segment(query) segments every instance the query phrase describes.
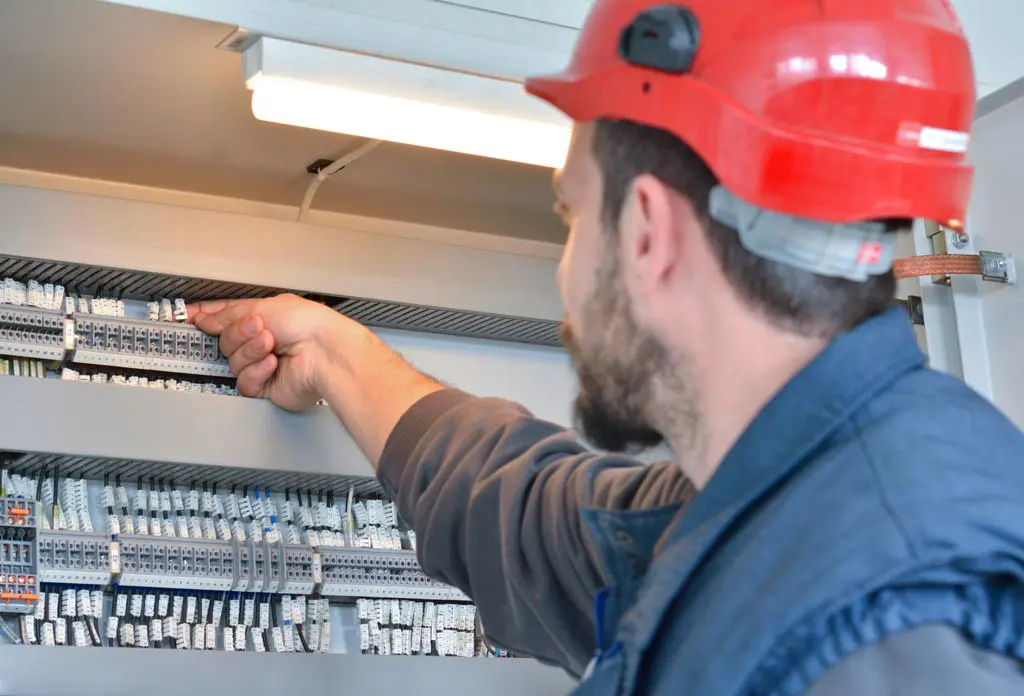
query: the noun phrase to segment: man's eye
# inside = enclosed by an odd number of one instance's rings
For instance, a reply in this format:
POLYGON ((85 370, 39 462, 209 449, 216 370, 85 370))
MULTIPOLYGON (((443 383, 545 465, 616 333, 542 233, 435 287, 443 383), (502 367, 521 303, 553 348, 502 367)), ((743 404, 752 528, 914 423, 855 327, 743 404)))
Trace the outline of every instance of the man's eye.
POLYGON ((564 203, 558 202, 554 206, 554 212, 560 217, 564 224, 569 226, 571 222, 571 216, 568 207, 564 203))

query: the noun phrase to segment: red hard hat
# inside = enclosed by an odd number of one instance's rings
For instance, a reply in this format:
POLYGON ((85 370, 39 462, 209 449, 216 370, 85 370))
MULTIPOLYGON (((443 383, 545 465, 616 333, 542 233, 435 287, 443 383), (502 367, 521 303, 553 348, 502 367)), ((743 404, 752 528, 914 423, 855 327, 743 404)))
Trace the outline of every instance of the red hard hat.
POLYGON ((629 121, 670 131, 695 150, 732 194, 760 208, 805 218, 840 223, 892 217, 963 221, 973 173, 965 158, 975 99, 973 70, 967 41, 948 0, 694 0, 682 5, 651 0, 597 0, 580 34, 570 66, 560 75, 530 78, 525 87, 580 122, 608 119, 629 121))

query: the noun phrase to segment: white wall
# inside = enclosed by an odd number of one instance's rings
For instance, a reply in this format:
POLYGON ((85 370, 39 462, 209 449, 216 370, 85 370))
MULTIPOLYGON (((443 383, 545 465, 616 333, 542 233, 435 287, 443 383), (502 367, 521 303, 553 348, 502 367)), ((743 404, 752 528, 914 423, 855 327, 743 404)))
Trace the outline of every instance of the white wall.
POLYGON ((539 417, 566 426, 570 426, 572 401, 576 392, 576 378, 567 354, 563 349, 397 331, 379 330, 378 334, 417 368, 444 382, 477 395, 506 398, 523 404, 539 417))
MULTIPOLYGON (((560 349, 396 331, 379 330, 378 334, 417 368, 444 382, 477 395, 501 397, 523 404, 539 417, 571 428, 573 401, 577 392, 577 380, 567 353, 560 349)), ((647 462, 673 459, 675 455, 665 446, 660 446, 636 456, 639 460, 647 462)))

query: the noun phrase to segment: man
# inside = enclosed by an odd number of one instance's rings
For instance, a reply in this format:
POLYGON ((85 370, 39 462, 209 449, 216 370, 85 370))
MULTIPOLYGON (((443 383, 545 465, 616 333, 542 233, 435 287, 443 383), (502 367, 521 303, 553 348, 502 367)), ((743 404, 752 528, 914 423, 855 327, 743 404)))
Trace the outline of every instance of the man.
POLYGON ((892 238, 915 218, 963 220, 971 174, 963 159, 974 97, 969 51, 945 0, 691 0, 686 7, 643 0, 598 0, 565 75, 529 81, 528 89, 566 111, 578 123, 556 190, 570 233, 558 276, 566 310, 566 343, 579 371, 578 423, 594 444, 613 452, 668 441, 679 462, 645 467, 621 455, 589 453, 570 432, 536 419, 519 405, 451 390, 412 369, 366 329, 322 307, 293 297, 203 304, 190 310, 198 327, 218 335, 243 392, 300 411, 324 396, 378 470, 381 481, 415 531, 425 572, 465 590, 476 602, 489 637, 498 644, 561 665, 584 680, 578 694, 996 695, 1024 692, 1024 437, 991 406, 961 383, 927 369, 904 314, 885 310, 893 295, 892 238))

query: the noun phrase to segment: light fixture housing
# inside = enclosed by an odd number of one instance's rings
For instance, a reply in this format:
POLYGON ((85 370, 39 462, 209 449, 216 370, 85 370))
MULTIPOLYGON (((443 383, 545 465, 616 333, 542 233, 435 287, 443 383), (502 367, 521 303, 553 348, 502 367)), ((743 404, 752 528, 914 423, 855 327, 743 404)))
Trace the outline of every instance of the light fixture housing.
POLYGON ((260 120, 554 168, 563 165, 571 133, 571 122, 553 107, 524 93, 521 83, 263 37, 243 51, 243 68, 247 86, 252 92, 252 112, 260 120))

